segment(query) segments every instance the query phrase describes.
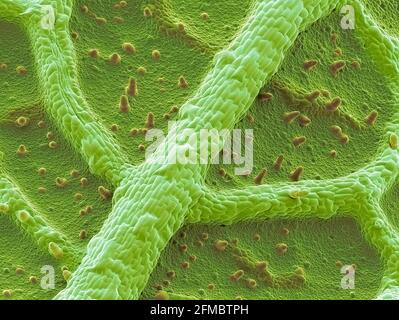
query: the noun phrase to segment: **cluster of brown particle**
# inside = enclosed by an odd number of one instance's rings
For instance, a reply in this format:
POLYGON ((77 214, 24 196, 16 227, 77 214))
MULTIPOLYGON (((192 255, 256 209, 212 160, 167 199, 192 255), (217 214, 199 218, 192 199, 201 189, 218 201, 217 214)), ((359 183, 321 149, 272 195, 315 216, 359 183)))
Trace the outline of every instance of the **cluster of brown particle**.
POLYGON ((82 217, 87 215, 91 213, 93 209, 92 206, 86 206, 86 207, 80 210, 79 215, 82 217))
POLYGON ((98 188, 98 192, 100 196, 103 200, 107 200, 111 198, 112 198, 112 192, 108 189, 103 186, 99 186, 98 188))
POLYGON ((332 158, 336 158, 337 156, 337 151, 336 150, 332 150, 330 151, 330 155, 332 158))
POLYGON ((143 152, 143 150, 144 152, 146 148, 144 144, 139 144, 138 149, 138 150, 143 152))
POLYGON ((41 166, 38 170, 38 175, 43 176, 47 173, 47 172, 46 168, 42 167, 41 166))
POLYGON ((260 241, 261 239, 261 238, 260 234, 256 233, 255 233, 253 237, 254 240, 256 241, 260 241))
POLYGON ((66 178, 61 177, 57 177, 55 180, 55 185, 59 188, 65 188, 68 182, 66 178))
POLYGON ((0 71, 4 71, 7 70, 8 66, 7 64, 3 63, 1 63, 0 66, 0 71))
POLYGON ((289 234, 289 229, 284 227, 284 228, 281 229, 281 234, 284 236, 288 236, 289 234))
POLYGON ((330 127, 330 129, 331 133, 339 140, 341 144, 347 144, 349 141, 349 136, 343 133, 342 129, 339 126, 335 125, 334 125, 330 127))
POLYGON ((190 263, 186 261, 185 260, 182 264, 181 262, 181 266, 183 269, 187 269, 190 268, 190 263))

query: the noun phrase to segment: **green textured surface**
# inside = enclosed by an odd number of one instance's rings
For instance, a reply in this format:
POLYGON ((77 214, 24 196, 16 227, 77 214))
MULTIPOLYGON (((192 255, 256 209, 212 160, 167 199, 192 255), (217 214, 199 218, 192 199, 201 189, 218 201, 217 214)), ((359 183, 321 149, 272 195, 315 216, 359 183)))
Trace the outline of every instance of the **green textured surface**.
MULTIPOLYGON (((394 182, 398 171, 397 150, 389 149, 388 138, 397 128, 398 44, 374 33, 356 5, 359 30, 347 31, 339 29, 339 10, 329 14, 339 1, 322 1, 317 6, 311 1, 278 1, 270 11, 271 1, 206 1, 168 0, 129 1, 126 8, 114 9, 115 1, 41 1, 58 5, 58 13, 71 14, 70 26, 58 15, 56 31, 50 33, 38 29, 38 9, 16 21, 12 18, 31 2, 0 0, 0 60, 9 67, 0 71, 0 151, 5 154, 1 164, 0 204, 22 196, 28 201, 10 205, 11 218, 0 214, 0 290, 12 289, 12 299, 47 299, 55 297, 65 299, 153 299, 161 284, 171 298, 234 299, 239 296, 248 299, 373 299, 384 290, 398 290, 397 186, 394 182), (234 166, 222 166, 229 174, 222 178, 216 165, 208 171, 197 166, 154 167, 143 162, 145 154, 137 148, 144 140, 144 135, 130 136, 130 129, 143 127, 148 112, 154 112, 156 128, 166 129, 167 121, 162 117, 174 105, 183 106, 177 117, 184 120, 180 127, 253 128, 255 136, 255 169, 250 177, 234 177, 234 166), (235 284, 228 277, 240 268, 233 257, 233 239, 255 260, 267 260, 272 273, 283 278, 292 274, 296 267, 304 267, 306 282, 301 286, 290 288, 271 287, 249 272, 235 284), (338 113, 327 113, 322 109, 330 99, 324 98, 300 111, 312 120, 311 125, 302 129, 295 120, 290 126, 284 123, 282 114, 304 107, 288 103, 276 88, 279 83, 302 95, 321 88, 345 100, 338 113), (40 267, 50 264, 56 268, 56 289, 44 290, 28 281, 30 275, 40 276, 40 267), (356 265, 356 290, 340 289, 341 273, 335 261, 356 265), (139 96, 130 99, 131 112, 119 113, 118 104, 130 77, 137 78, 139 96), (338 124, 350 138, 348 145, 341 145, 328 129, 338 124), (40 223, 25 226, 17 221, 20 208, 28 210, 40 223), (51 241, 58 241, 66 256, 61 260, 53 258, 46 249, 51 241), (289 181, 288 174, 299 165, 305 166, 303 180, 296 185, 289 181), (336 60, 345 60, 349 64, 336 78, 331 75, 328 67, 336 60), (263 186, 254 187, 253 179, 262 168, 269 170, 263 186), (114 192, 113 200, 101 200, 97 189, 101 185, 114 192), (272 101, 262 104, 256 97, 259 90, 273 93, 272 101), (364 119, 373 110, 379 111, 375 126, 365 126, 364 119), (321 61, 314 71, 305 71, 302 64, 310 58, 321 61), (213 244, 217 239, 230 241, 226 252, 217 252, 213 244), (282 171, 275 172, 271 166, 279 154, 285 155, 282 171), (287 254, 278 257, 274 247, 283 241, 289 247, 287 254), (138 51, 132 55, 123 53, 122 42, 131 42, 138 51), (121 65, 111 65, 107 59, 114 51, 122 56, 121 65), (174 269, 178 276, 168 285, 163 284, 166 271, 174 269), (43 238, 32 231, 40 227, 54 229, 55 239, 47 231, 43 238), (14 122, 20 116, 29 117, 30 126, 19 128, 14 122), (75 272, 67 285, 62 276, 63 265, 75 272), (53 131, 58 148, 49 149, 46 134, 53 131), (180 266, 191 254, 198 258, 186 271, 180 266), (305 145, 295 148, 291 139, 303 135, 307 138, 305 145), (258 287, 252 290, 244 285, 247 277, 257 279, 258 287), (210 234, 203 248, 195 244, 203 232, 210 234), (66 177, 68 182, 65 188, 55 187, 56 177, 66 177), (28 153, 24 158, 15 152, 21 144, 27 145, 28 153), (21 64, 28 69, 27 76, 17 75, 15 68, 21 64), (177 82, 182 74, 190 86, 178 89, 177 82), (89 205, 93 207, 93 212, 81 218, 79 211, 89 205), (88 51, 95 48, 101 53, 98 59, 89 58, 88 51), (97 25, 92 13, 108 20, 105 25, 97 25), (151 53, 156 49, 162 54, 159 61, 152 60, 151 53), (154 16, 146 19, 142 13, 148 5, 154 16), (73 42, 62 30, 80 34, 73 42), (298 199, 292 199, 287 195, 294 191, 304 192, 298 199), (178 244, 188 244, 188 253, 180 254, 178 244), (184 23, 186 32, 177 32, 175 23, 184 23), (87 229, 87 239, 79 240, 79 231, 87 229), (339 34, 336 46, 330 41, 333 32, 339 34), (36 171, 42 166, 48 170, 43 178, 36 171), (83 14, 79 8, 87 4, 91 14, 83 14), (360 70, 349 66, 355 60, 361 62, 360 70), (69 176, 72 168, 80 172, 79 178, 69 176), (342 48, 343 56, 334 57, 334 49, 342 48), (21 276, 14 273, 17 266, 26 270, 21 276), (146 75, 137 74, 138 67, 146 67, 146 75), (283 227, 290 229, 289 236, 280 235, 283 227), (77 202, 73 197, 78 191, 84 198, 77 202), (84 188, 79 182, 85 176, 89 182, 84 188), (45 120, 45 129, 37 126, 39 120, 45 120), (117 133, 110 130, 112 124, 119 125, 117 133), (329 155, 331 149, 338 151, 335 159, 329 155), (123 23, 116 23, 113 17, 123 17, 123 23), (204 11, 210 16, 206 21, 200 16, 204 11), (141 165, 137 171, 126 163, 141 165), (39 194, 38 187, 46 187, 46 193, 39 194), (247 114, 254 116, 255 123, 248 121, 247 114), (256 233, 262 237, 258 242, 253 239, 256 233), (237 33, 242 26, 248 33, 237 33), (211 282, 216 289, 206 289, 211 282), (183 230, 188 238, 180 238, 183 230), (383 44, 381 53, 376 44, 383 44)), ((395 16, 399 8, 394 1, 367 1, 362 1, 373 19, 391 35, 397 35, 398 28, 395 16)))

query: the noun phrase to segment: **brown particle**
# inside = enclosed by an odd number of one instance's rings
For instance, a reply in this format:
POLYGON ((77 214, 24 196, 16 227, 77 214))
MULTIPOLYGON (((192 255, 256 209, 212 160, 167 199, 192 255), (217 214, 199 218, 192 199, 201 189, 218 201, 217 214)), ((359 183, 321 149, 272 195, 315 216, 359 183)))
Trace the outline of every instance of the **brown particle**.
POLYGON ((291 172, 290 171, 289 177, 290 177, 292 181, 299 181, 303 173, 304 169, 302 166, 300 166, 298 167, 291 172))
POLYGON ((86 239, 87 235, 87 231, 85 230, 81 230, 79 233, 79 239, 84 240, 82 239, 86 239))
POLYGON ((316 60, 308 60, 306 61, 305 61, 303 66, 305 70, 309 71, 314 69, 317 66, 319 62, 316 60))
POLYGON ((330 66, 330 71, 333 76, 336 77, 340 71, 341 71, 345 68, 346 64, 346 62, 342 60, 338 61, 336 61, 332 64, 330 66))
POLYGON ((19 75, 24 76, 28 73, 27 69, 25 68, 27 67, 21 66, 17 66, 16 71, 19 75))
POLYGON ((119 109, 120 112, 125 113, 129 112, 130 108, 128 97, 126 95, 122 95, 120 98, 119 109))
POLYGON ((110 55, 109 59, 109 63, 114 64, 112 65, 117 65, 121 63, 121 57, 118 53, 114 53, 110 55))
POLYGON ((235 272, 230 276, 230 280, 234 282, 238 281, 244 274, 244 271, 243 270, 239 270, 235 272))
POLYGON ((161 56, 161 54, 159 50, 153 50, 151 55, 153 60, 157 60, 156 61, 160 60, 161 56))
POLYGON ((185 80, 184 76, 180 76, 178 80, 178 87, 183 88, 184 88, 188 87, 188 83, 186 79, 185 80))
POLYGON ((182 254, 183 253, 187 252, 188 246, 185 244, 180 244, 179 246, 179 250, 182 254))
POLYGON ((295 137, 292 141, 293 145, 296 147, 303 145, 306 141, 306 137, 302 136, 298 136, 300 137, 295 137))
POLYGON ((367 124, 371 126, 375 124, 376 121, 378 116, 378 112, 377 111, 373 111, 369 114, 368 115, 365 120, 367 124))
POLYGON ((278 255, 284 255, 288 250, 288 246, 284 243, 278 243, 275 248, 276 248, 276 251, 278 255))
POLYGON ((90 49, 88 52, 88 54, 90 57, 95 59, 99 57, 100 55, 99 51, 96 49, 90 49))
POLYGON ((301 127, 306 127, 310 125, 311 124, 311 120, 310 118, 306 116, 301 114, 298 119, 298 121, 301 127))
POLYGON ((96 17, 95 20, 98 25, 104 25, 108 22, 107 21, 105 18, 101 17, 96 17))
POLYGON ((228 242, 224 240, 217 240, 214 245, 215 249, 218 251, 225 251, 228 245, 228 242))
POLYGON ((291 111, 293 112, 288 112, 284 113, 283 118, 284 122, 288 124, 291 124, 300 114, 300 112, 298 111, 291 111))
POLYGON ((122 48, 124 52, 128 54, 132 54, 136 53, 136 49, 133 44, 129 43, 130 42, 126 42, 122 44, 122 48))
POLYGON ((284 159, 284 156, 283 155, 279 155, 276 160, 275 160, 273 164, 273 168, 277 171, 281 170, 284 159))
POLYGON ((258 185, 262 184, 263 179, 265 178, 267 174, 267 170, 266 169, 262 169, 255 178, 254 181, 256 185, 258 185))
POLYGON ((253 289, 257 287, 257 283, 256 280, 252 279, 247 279, 246 282, 247 287, 253 289))
POLYGON ((339 97, 337 97, 335 98, 326 104, 326 109, 329 111, 336 111, 340 106, 342 102, 341 98, 339 97))

